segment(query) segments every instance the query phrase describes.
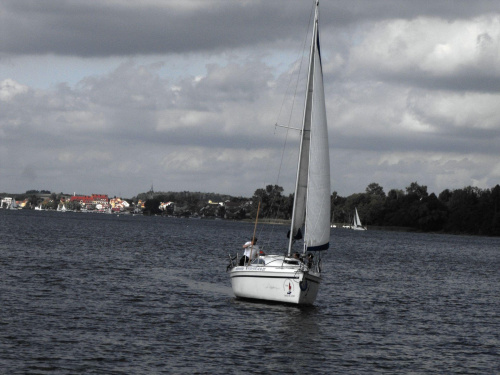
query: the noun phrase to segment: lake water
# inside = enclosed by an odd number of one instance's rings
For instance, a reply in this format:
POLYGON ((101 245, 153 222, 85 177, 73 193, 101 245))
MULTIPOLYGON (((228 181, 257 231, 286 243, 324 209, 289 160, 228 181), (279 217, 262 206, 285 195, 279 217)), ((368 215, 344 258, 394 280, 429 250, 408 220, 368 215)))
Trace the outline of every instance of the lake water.
MULTIPOLYGON (((500 239, 496 238, 332 229, 331 248, 323 257, 323 281, 315 306, 306 308, 241 301, 233 297, 226 269, 228 253, 241 253, 241 246, 253 233, 253 224, 234 222, 117 215, 0 210, 0 373, 5 374, 259 374, 278 373, 301 374, 500 374, 500 239)), ((272 226, 259 233, 259 243, 266 248, 265 236, 286 233, 286 227, 272 226)))

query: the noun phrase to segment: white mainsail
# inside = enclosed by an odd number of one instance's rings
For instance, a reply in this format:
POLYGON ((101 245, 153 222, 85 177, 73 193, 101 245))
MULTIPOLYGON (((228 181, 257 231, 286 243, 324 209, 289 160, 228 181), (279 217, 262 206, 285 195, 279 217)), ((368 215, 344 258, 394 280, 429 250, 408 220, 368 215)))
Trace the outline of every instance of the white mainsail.
POLYGON ((12 198, 10 208, 12 210, 16 209, 17 210, 18 208, 15 198, 12 198))
POLYGON ((358 211, 357 213, 357 208, 355 208, 354 225, 355 226, 361 226, 361 222, 359 218, 358 211))
POLYGON ((365 230, 367 229, 362 226, 358 213, 357 208, 355 208, 355 212, 352 229, 361 230, 365 230))
POLYGON ((318 20, 317 9, 311 46, 309 71, 300 150, 293 212, 292 216, 291 231, 288 254, 290 255, 293 241, 299 231, 305 223, 304 251, 325 250, 329 248, 330 226, 330 175, 329 152, 325 100, 319 41, 318 20))

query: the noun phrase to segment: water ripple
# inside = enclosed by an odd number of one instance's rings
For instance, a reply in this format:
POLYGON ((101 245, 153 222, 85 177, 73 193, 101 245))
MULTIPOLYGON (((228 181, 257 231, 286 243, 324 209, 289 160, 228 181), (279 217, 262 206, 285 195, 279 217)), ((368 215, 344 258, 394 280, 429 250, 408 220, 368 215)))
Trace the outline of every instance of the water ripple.
MULTIPOLYGON (((241 252, 241 246, 253 232, 253 224, 233 222, 104 215, 0 210, 0 346, 2 350, 0 368, 8 374, 203 374, 334 373, 373 374, 500 373, 499 359, 500 335, 498 286, 500 282, 499 239, 407 233, 332 231, 332 250, 325 254, 323 283, 316 305, 308 308, 235 300, 225 270, 228 253, 241 252)), ((278 226, 269 231, 279 235, 282 228, 278 226)), ((263 247, 279 241, 272 237, 263 247)))

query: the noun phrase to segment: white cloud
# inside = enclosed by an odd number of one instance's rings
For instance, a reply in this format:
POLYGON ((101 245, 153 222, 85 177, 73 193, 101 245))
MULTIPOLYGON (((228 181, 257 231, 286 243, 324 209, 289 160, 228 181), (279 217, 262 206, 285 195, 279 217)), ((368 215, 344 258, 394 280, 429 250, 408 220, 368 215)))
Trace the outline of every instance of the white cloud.
POLYGON ((17 82, 11 79, 6 79, 0 82, 0 101, 8 101, 17 95, 28 92, 28 87, 17 82))
POLYGON ((498 104, 500 101, 500 93, 496 94, 488 93, 454 93, 439 91, 435 91, 412 98, 412 110, 419 113, 422 121, 426 121, 431 122, 438 126, 467 129, 500 130, 500 113, 498 110, 498 104))
POLYGON ((500 57, 500 15, 489 15, 470 19, 461 19, 450 22, 444 19, 428 17, 420 17, 410 20, 401 19, 397 20, 386 20, 374 23, 371 27, 367 28, 362 42, 352 48, 350 55, 350 70, 353 75, 363 72, 372 74, 377 72, 389 76, 401 76, 419 74, 437 77, 456 76, 465 72, 475 71, 481 75, 484 69, 488 69, 488 74, 500 75, 500 68, 498 64, 500 57))

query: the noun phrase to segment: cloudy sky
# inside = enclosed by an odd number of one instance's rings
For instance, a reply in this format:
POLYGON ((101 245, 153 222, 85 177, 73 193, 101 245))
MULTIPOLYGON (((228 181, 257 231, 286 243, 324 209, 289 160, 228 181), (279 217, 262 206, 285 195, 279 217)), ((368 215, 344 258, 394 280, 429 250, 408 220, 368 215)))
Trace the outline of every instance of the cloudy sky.
MULTIPOLYGON (((1 0, 0 5, 0 192, 22 192, 33 189, 82 194, 100 193, 132 197, 153 187, 157 191, 203 191, 250 197, 256 189, 275 182, 291 193, 296 159, 296 137, 273 124, 299 126, 301 114, 303 82, 299 73, 313 0, 1 0)), ((495 1, 406 0, 323 0, 320 4, 320 26, 331 155, 332 189, 344 196, 364 191, 367 185, 375 181, 386 189, 403 189, 415 180, 432 192, 472 186, 491 188, 500 182, 500 3, 495 1)))

